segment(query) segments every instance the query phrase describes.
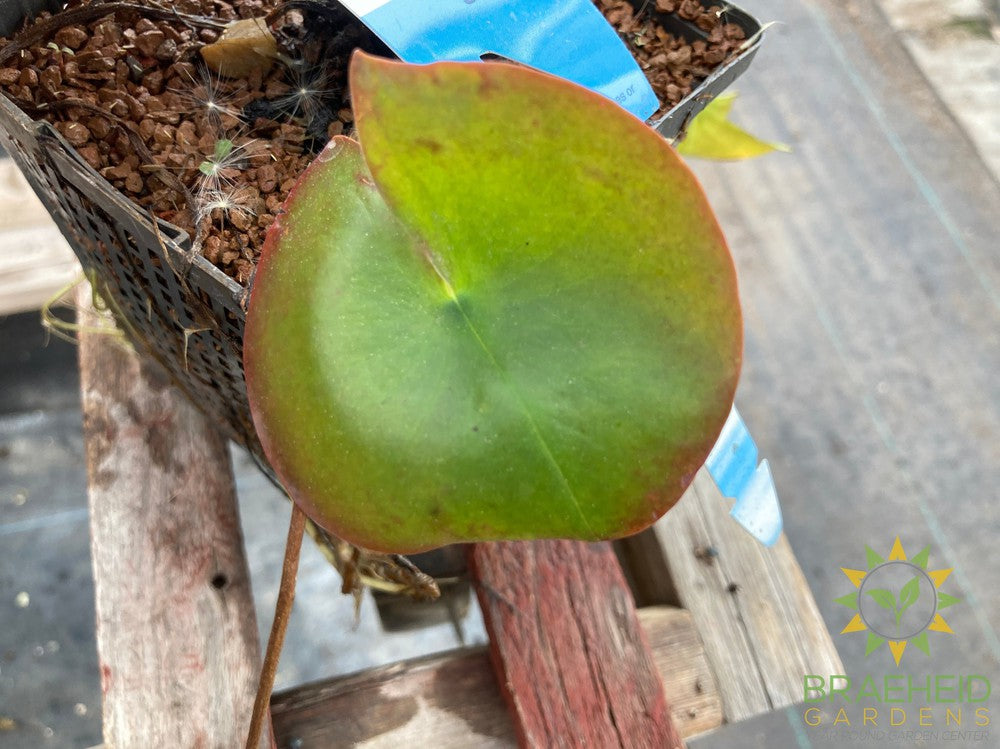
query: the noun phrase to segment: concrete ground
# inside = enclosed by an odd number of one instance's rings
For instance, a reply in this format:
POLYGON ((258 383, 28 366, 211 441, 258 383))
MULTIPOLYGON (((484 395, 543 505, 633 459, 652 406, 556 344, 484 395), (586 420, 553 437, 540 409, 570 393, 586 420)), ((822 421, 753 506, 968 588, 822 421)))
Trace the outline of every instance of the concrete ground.
MULTIPOLYGON (((736 83, 742 94, 735 118, 757 134, 791 143, 794 153, 738 164, 696 166, 737 256, 747 328, 745 370, 737 400, 764 453, 771 458, 791 542, 852 678, 898 674, 984 674, 996 684, 1000 675, 1000 560, 994 552, 1000 531, 996 492, 1000 477, 1000 208, 996 143, 1000 105, 1000 46, 980 34, 969 38, 949 3, 886 3, 762 0, 748 5, 763 19, 781 19, 747 78, 736 83), (931 568, 954 568, 943 589, 964 601, 944 612, 955 635, 931 633, 930 657, 911 649, 896 669, 884 647, 866 658, 863 634, 839 635, 853 613, 833 600, 854 590, 839 567, 864 567, 866 544, 885 556, 897 534, 911 555, 929 544, 931 568), (993 71, 981 85, 991 95, 959 103, 967 69, 976 64, 993 71), (925 78, 917 64, 934 61, 925 78)), ((821 727, 807 726, 802 705, 691 742, 693 747, 843 747, 889 743, 906 746, 1000 746, 1000 735, 946 737, 941 707, 936 708, 929 737, 872 738, 842 734, 828 712, 821 727)), ((847 706, 853 729, 863 728, 859 706, 847 706)), ((889 728, 884 705, 880 728, 889 728)))
POLYGON ((1000 174, 1000 88, 1000 11, 1000 0, 880 0, 881 7, 897 36, 932 84, 937 94, 963 128, 984 161, 995 175, 1000 174))
MULTIPOLYGON (((727 233, 739 268, 747 328, 745 371, 737 401, 773 470, 783 502, 787 532, 831 632, 840 633, 850 616, 834 599, 852 591, 839 567, 863 566, 865 545, 885 554, 897 534, 910 554, 929 544, 931 568, 954 568, 943 589, 963 600, 945 613, 955 635, 931 633, 931 656, 908 650, 901 670, 914 674, 983 674, 1000 684, 1000 558, 994 552, 1000 529, 996 489, 1000 482, 1000 203, 998 117, 1000 79, 993 4, 883 0, 881 5, 833 0, 742 0, 759 19, 779 21, 744 79, 734 118, 759 135, 791 143, 794 152, 738 164, 695 165, 727 233)), ((31 315, 0 318, 0 747, 83 747, 99 742, 99 699, 85 515, 83 463, 72 347, 56 342, 47 349, 31 315)), ((286 685, 458 644, 448 625, 419 637, 380 634, 369 600, 355 630, 350 602, 337 596, 335 578, 309 549, 281 676, 286 685)), ((260 621, 267 622, 277 580, 285 506, 239 453, 235 458, 260 621)), ((694 749, 842 747, 883 742, 825 735, 826 726, 808 727, 798 706, 690 741, 694 749)), ((834 635, 851 677, 899 673, 883 649, 865 658, 863 636, 834 635)), ((1000 747, 1000 733, 986 739, 909 739, 893 742, 901 746, 1000 747)), ((474 614, 465 624, 468 640, 482 640, 482 624, 474 614)))

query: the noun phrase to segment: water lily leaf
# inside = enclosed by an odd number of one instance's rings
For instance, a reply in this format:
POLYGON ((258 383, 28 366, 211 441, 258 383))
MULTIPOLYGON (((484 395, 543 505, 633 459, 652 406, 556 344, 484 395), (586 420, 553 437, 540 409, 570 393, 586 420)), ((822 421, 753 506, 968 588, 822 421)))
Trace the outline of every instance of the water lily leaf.
POLYGON ((757 157, 776 150, 786 152, 791 150, 786 144, 764 141, 747 132, 728 119, 736 98, 736 93, 728 93, 717 96, 691 121, 684 139, 677 144, 677 151, 683 155, 700 158, 718 160, 742 160, 757 157))
POLYGON ((885 609, 893 611, 896 607, 896 599, 894 595, 891 591, 884 589, 872 589, 865 592, 872 598, 876 604, 885 609))
POLYGON ((676 501, 708 454, 729 412, 741 360, 742 328, 731 256, 701 190, 684 164, 661 138, 605 98, 549 76, 513 65, 444 63, 418 67, 356 55, 350 74, 361 145, 338 137, 306 172, 268 238, 254 284, 245 339, 247 381, 255 422, 270 460, 294 499, 321 525, 362 547, 408 553, 457 541, 559 537, 594 540, 630 534, 653 522, 676 501))

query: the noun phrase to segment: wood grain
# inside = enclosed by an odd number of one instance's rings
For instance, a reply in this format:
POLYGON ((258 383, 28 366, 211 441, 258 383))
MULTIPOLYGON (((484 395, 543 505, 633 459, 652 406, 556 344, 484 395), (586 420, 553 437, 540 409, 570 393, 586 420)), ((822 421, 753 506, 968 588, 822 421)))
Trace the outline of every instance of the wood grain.
MULTIPOLYGON (((259 645, 227 445, 203 416, 169 384, 163 372, 149 360, 142 360, 107 335, 85 331, 95 320, 91 310, 81 312, 80 362, 97 619, 97 635, 103 697, 103 728, 106 747, 241 747, 247 734, 259 666, 259 645)), ((87 294, 79 294, 80 304, 87 305, 87 294)))
POLYGON ((702 469, 680 502, 654 526, 682 605, 690 611, 719 684, 726 721, 734 722, 801 701, 804 674, 844 674, 843 665, 793 553, 784 535, 771 550, 761 545, 728 516, 731 502, 722 497, 708 472, 702 469))
POLYGON ((72 282, 81 272, 79 263, 59 231, 12 161, 0 158, 0 205, 4 206, 0 214, 0 316, 38 309, 62 288, 72 282))
POLYGON ((656 747, 660 749, 684 745, 670 718, 660 679, 636 615, 633 600, 609 543, 588 544, 568 541, 480 543, 470 547, 470 566, 491 643, 492 658, 522 746, 656 747))
POLYGON ((278 746, 298 746, 302 749, 363 746, 367 749, 429 746, 438 749, 497 749, 514 745, 514 732, 493 673, 486 648, 476 648, 451 654, 401 662, 349 676, 309 685, 274 696, 271 703, 274 728, 278 746))
MULTIPOLYGON (((308 685, 275 696, 271 702, 277 745, 316 749, 333 746, 363 746, 367 749, 430 746, 436 749, 503 748, 517 746, 514 727, 492 668, 488 650, 485 646, 419 659, 308 685)), ((639 620, 651 644, 673 720, 684 738, 718 727, 722 721, 721 701, 698 635, 689 612, 668 606, 639 609, 639 620)))
POLYGON ((723 721, 722 700, 700 636, 690 611, 670 606, 652 606, 638 609, 639 620, 648 640, 655 664, 660 675, 672 720, 684 739, 719 727, 723 721))

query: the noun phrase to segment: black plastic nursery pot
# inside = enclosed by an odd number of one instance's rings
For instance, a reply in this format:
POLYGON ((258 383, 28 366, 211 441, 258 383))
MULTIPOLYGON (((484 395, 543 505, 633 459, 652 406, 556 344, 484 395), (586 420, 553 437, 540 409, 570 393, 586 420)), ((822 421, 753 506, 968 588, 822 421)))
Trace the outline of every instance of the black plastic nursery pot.
MULTIPOLYGON (((688 95, 661 117, 652 119, 649 124, 666 138, 671 139, 683 133, 691 119, 705 108, 709 102, 729 87, 749 66, 762 43, 761 24, 747 12, 735 6, 726 3, 721 13, 721 20, 725 23, 734 23, 742 29, 748 42, 741 52, 719 66, 688 95)), ((707 33, 697 26, 676 16, 650 10, 666 30, 691 42, 707 38, 707 33)), ((647 4, 642 0, 630 0, 631 4, 638 9, 647 4)))
MULTIPOLYGON (((192 238, 184 230, 161 220, 153 220, 148 212, 134 204, 91 167, 49 122, 31 119, 10 100, 0 94, 0 145, 11 155, 67 239, 97 290, 106 301, 137 348, 163 365, 180 388, 230 437, 250 450, 267 467, 250 415, 242 363, 242 344, 248 291, 192 249, 192 238)), ((722 64, 671 110, 649 125, 667 137, 677 136, 691 119, 748 67, 760 44, 760 23, 742 10, 729 5, 722 13, 725 22, 739 25, 749 41, 739 53, 722 64)), ((57 0, 6 0, 0 4, 0 36, 12 36, 27 18, 44 11, 58 12, 63 4, 57 0)), ((664 28, 693 42, 707 35, 696 25, 676 17, 659 14, 664 28)), ((648 3, 631 0, 637 8, 648 3)))
MULTIPOLYGON (((180 228, 159 220, 155 222, 93 169, 48 122, 32 120, 5 96, 0 95, 0 145, 10 154, 54 220, 134 344, 163 365, 180 388, 234 440, 250 449, 259 459, 263 457, 249 414, 242 365, 242 341, 247 291, 198 254, 191 253, 191 237, 180 228)), ((57 0, 20 0, 0 4, 0 35, 11 36, 27 19, 44 10, 57 12, 63 4, 57 0)))

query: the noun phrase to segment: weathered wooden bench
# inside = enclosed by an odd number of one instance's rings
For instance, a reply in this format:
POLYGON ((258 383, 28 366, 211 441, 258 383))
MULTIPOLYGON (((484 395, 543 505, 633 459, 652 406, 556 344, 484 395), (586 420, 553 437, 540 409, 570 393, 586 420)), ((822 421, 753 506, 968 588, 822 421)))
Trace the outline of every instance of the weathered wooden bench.
MULTIPOLYGON (((678 506, 646 533, 615 544, 583 544, 563 541, 474 545, 468 551, 469 571, 490 635, 490 648, 470 648, 304 686, 272 696, 272 733, 278 747, 405 746, 461 747, 552 746, 682 746, 684 738, 800 701, 804 673, 842 673, 840 660, 786 539, 766 550, 728 518, 728 504, 703 470, 678 506)), ((260 652, 227 443, 201 413, 171 386, 155 364, 141 360, 105 335, 86 332, 95 313, 83 310, 80 349, 81 375, 106 746, 237 747, 245 742, 260 666, 260 652)))
POLYGON ((42 205, 33 193, 12 160, 0 156, 0 205, 4 206, 0 214, 0 316, 38 309, 80 275, 79 262, 42 205))

